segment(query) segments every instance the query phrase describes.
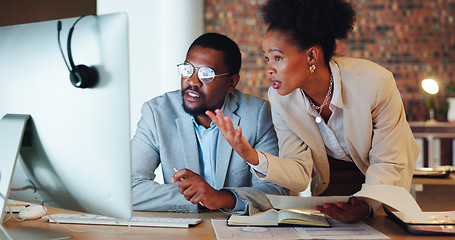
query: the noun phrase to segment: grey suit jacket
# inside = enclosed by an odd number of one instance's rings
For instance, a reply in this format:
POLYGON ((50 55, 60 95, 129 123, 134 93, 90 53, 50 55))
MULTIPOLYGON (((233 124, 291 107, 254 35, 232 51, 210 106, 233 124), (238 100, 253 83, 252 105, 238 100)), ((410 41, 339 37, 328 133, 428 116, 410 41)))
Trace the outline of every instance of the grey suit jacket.
MULTIPOLYGON (((199 212, 197 206, 188 201, 179 193, 177 183, 169 183, 174 173, 174 168, 178 169, 187 168, 199 174, 201 173, 197 140, 191 116, 183 110, 181 91, 172 91, 144 103, 142 110, 142 116, 138 124, 136 133, 132 140, 132 170, 133 210, 155 211, 199 212), (155 177, 154 171, 161 164, 165 184, 160 184, 154 181, 155 177)), ((247 202, 247 210, 236 214, 253 213, 271 208, 271 205, 265 194, 288 194, 288 190, 272 183, 260 180, 250 173, 250 166, 236 153, 220 133, 217 152, 216 167, 216 189, 230 189, 236 193, 242 201, 247 202)), ((233 94, 228 94, 225 100, 224 115, 231 117, 234 126, 241 126, 244 136, 254 149, 276 155, 278 154, 277 137, 271 120, 270 105, 268 101, 235 90, 233 94)))

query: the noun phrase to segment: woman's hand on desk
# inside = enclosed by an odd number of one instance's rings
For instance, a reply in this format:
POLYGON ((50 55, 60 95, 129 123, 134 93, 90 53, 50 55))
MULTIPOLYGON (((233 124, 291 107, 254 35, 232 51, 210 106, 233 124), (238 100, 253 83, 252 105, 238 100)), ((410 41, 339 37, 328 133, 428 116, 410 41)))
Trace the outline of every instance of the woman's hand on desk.
POLYGON ((224 116, 220 110, 216 108, 215 113, 210 111, 206 111, 206 113, 217 126, 220 131, 224 137, 232 147, 244 160, 253 165, 259 165, 259 160, 257 152, 251 146, 242 134, 242 128, 239 126, 235 129, 231 120, 230 117, 224 116))
POLYGON ((179 192, 184 195, 185 199, 189 201, 194 204, 201 203, 205 207, 212 210, 219 209, 219 208, 232 209, 235 207, 236 201, 234 194, 229 191, 217 190, 212 187, 199 175, 187 169, 181 169, 175 172, 171 180, 172 183, 178 182, 179 192))
POLYGON ((342 222, 349 223, 353 223, 358 221, 367 217, 370 212, 370 206, 364 201, 360 200, 354 197, 349 200, 348 203, 339 202, 336 204, 327 203, 322 206, 316 206, 316 209, 328 215, 333 218, 342 222))

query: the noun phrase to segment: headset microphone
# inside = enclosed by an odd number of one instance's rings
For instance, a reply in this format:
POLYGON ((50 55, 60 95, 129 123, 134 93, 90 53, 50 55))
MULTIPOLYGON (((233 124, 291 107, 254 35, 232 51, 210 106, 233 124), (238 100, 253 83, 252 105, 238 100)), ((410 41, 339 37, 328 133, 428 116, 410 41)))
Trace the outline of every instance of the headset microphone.
POLYGON ((89 67, 85 65, 75 65, 72 57, 71 48, 71 41, 73 32, 76 25, 79 21, 87 15, 85 15, 76 20, 76 21, 70 29, 68 36, 67 45, 68 57, 70 66, 66 61, 61 45, 60 40, 60 32, 62 28, 62 24, 59 20, 57 24, 58 32, 58 41, 60 50, 63 57, 66 65, 70 73, 70 78, 71 82, 75 87, 82 88, 86 88, 93 87, 97 83, 98 79, 98 73, 95 67, 89 67))

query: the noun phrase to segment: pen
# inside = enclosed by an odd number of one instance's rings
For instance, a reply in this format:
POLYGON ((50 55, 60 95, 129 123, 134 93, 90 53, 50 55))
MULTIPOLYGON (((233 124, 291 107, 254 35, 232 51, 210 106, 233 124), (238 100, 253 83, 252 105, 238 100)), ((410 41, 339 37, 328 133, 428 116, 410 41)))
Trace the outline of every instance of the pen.
MULTIPOLYGON (((175 173, 176 172, 179 171, 175 168, 173 168, 175 173)), ((185 178, 181 178, 178 180, 183 180, 185 178)))
MULTIPOLYGON (((203 203, 201 202, 198 203, 203 207, 205 207, 203 203)), ((175 173, 176 172, 179 171, 175 168, 173 168, 175 173)), ((182 178, 178 180, 182 180, 185 178, 182 178)))

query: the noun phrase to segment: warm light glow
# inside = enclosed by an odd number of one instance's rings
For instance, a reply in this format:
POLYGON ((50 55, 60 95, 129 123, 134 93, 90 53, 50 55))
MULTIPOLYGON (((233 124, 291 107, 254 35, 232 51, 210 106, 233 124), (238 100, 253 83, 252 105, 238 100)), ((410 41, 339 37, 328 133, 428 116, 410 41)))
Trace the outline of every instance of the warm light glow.
POLYGON ((439 90, 438 84, 435 80, 431 79, 424 79, 421 83, 422 88, 428 93, 431 94, 436 94, 439 90))

